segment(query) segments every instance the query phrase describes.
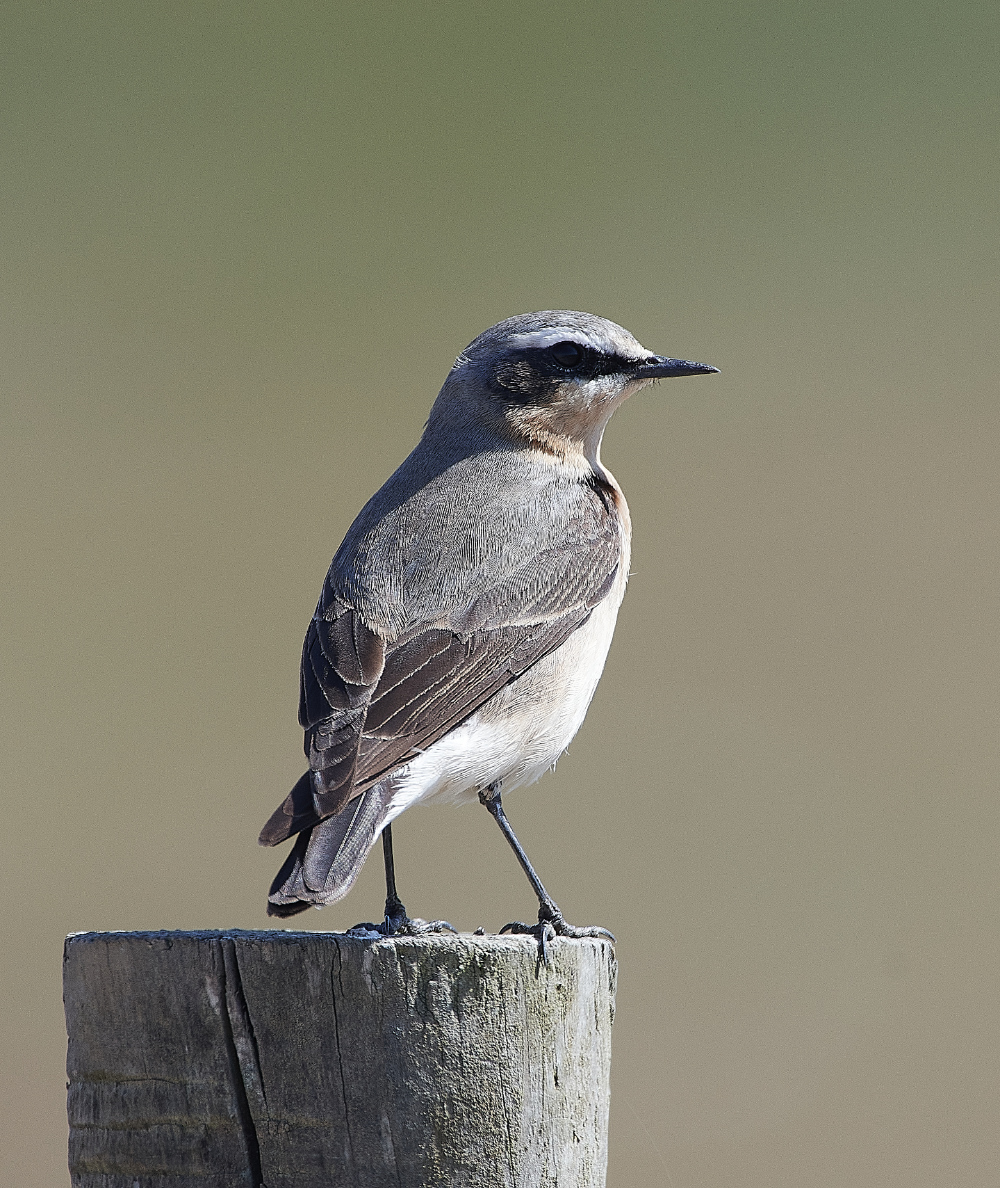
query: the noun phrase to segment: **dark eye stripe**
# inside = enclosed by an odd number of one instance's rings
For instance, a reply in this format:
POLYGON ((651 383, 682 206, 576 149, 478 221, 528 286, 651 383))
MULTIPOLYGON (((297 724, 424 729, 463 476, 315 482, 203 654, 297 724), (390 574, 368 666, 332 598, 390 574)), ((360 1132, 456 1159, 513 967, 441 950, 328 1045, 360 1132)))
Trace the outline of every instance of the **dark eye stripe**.
POLYGON ((548 347, 533 347, 511 352, 508 357, 494 364, 491 379, 501 398, 519 403, 543 403, 555 396, 559 388, 567 382, 592 379, 599 376, 624 374, 635 369, 636 360, 601 351, 570 340, 565 340, 548 347), (564 361, 560 362, 555 353, 558 349, 564 361))

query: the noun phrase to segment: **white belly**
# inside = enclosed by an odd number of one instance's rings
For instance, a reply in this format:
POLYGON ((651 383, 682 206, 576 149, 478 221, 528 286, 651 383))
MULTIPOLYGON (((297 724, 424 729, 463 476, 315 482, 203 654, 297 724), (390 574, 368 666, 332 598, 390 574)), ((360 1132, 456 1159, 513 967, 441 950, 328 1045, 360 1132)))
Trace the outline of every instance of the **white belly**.
POLYGON ((414 802, 459 803, 477 799, 478 792, 499 779, 504 792, 536 782, 553 765, 579 730, 603 670, 627 579, 628 552, 626 547, 615 585, 584 626, 577 630, 564 644, 494 696, 473 715, 392 776, 395 789, 387 820, 391 821, 414 802))

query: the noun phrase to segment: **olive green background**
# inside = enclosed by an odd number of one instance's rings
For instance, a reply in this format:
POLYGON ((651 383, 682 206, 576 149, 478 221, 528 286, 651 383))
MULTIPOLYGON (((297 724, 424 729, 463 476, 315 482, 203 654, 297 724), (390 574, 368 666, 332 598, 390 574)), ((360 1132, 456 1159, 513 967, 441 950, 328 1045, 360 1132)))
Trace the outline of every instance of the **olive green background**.
MULTIPOLYGON (((331 555, 356 511, 410 449, 452 359, 478 331, 509 314, 553 306, 592 310, 627 325, 650 349, 718 364, 721 376, 668 381, 632 400, 609 426, 604 453, 633 506, 634 570, 606 673, 583 730, 553 775, 507 801, 512 820, 569 920, 610 926, 621 939, 609 1185, 970 1188, 999 1182, 998 801, 997 17, 994 4, 727 2, 615 4, 60 3, 8 5, 0 29, 2 465, 4 916, 0 1179, 23 1188, 66 1184, 60 951, 68 930, 264 926, 263 897, 279 856, 256 848, 256 831, 302 769, 296 705, 299 644, 331 555)), ((533 910, 530 892, 487 814, 474 808, 414 810, 396 828, 401 893, 413 913, 491 929, 533 910)), ((304 918, 314 928, 342 928, 381 910, 380 863, 372 861, 347 902, 304 918)))

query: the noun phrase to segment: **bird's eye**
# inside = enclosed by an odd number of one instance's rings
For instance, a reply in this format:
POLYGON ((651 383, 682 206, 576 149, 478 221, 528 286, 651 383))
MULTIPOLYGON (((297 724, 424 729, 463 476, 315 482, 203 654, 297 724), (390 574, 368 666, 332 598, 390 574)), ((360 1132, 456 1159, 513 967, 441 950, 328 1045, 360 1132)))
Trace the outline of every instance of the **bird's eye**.
POLYGON ((585 350, 578 343, 571 341, 564 341, 552 345, 549 349, 549 354, 559 367, 565 369, 573 369, 579 367, 585 358, 585 350))

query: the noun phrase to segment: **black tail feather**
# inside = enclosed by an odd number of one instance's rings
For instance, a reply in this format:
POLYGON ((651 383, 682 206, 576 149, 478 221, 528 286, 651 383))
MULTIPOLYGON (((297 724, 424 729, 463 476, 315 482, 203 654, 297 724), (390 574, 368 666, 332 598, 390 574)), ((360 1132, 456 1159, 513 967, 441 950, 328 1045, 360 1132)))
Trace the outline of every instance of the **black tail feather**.
POLYGON ((334 903, 346 896, 357 877, 368 853, 383 828, 392 796, 392 790, 387 781, 372 788, 353 800, 340 812, 301 832, 272 884, 268 898, 268 915, 283 917, 293 915, 310 906, 334 903))

